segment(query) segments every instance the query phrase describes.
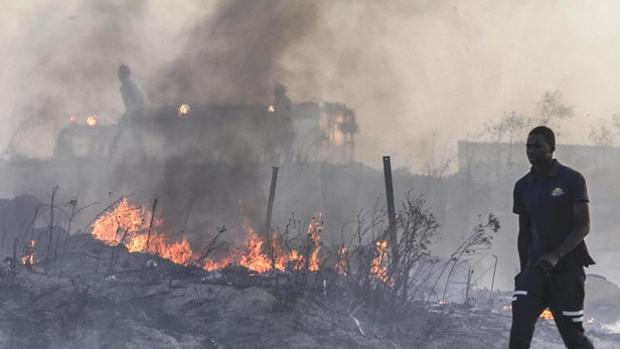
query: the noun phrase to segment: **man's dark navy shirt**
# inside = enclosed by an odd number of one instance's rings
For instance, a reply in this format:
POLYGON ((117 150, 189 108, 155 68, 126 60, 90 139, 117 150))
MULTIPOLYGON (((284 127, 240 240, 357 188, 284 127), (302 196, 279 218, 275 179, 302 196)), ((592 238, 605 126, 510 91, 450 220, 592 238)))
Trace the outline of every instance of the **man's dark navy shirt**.
MULTIPOLYGON (((525 214, 529 217, 531 240, 528 250, 528 258, 526 266, 530 267, 536 264, 543 255, 550 252, 561 244, 575 227, 576 223, 573 208, 574 203, 589 202, 585 178, 580 173, 555 161, 548 177, 540 177, 535 174, 532 167, 531 171, 516 182, 514 190, 514 197, 513 212, 520 215, 525 214)), ((554 270, 590 265, 595 263, 588 253, 588 251, 584 240, 578 246, 560 259, 554 270)))

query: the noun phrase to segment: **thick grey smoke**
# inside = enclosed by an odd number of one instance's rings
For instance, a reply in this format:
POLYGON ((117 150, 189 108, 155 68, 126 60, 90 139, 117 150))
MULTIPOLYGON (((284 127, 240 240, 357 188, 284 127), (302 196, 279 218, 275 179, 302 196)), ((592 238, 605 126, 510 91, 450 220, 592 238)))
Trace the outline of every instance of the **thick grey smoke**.
MULTIPOLYGON (((119 154, 107 154, 111 157, 91 162, 92 169, 82 170, 76 184, 85 184, 86 189, 75 185, 76 171, 85 161, 72 162, 70 158, 57 158, 56 178, 50 178, 50 183, 61 184, 64 190, 81 190, 82 198, 99 200, 109 192, 115 195, 134 192, 136 200, 148 206, 154 195, 159 196, 159 212, 164 216, 169 232, 185 229, 203 232, 218 225, 243 219, 258 220, 262 214, 264 202, 262 185, 269 174, 261 172, 257 162, 263 160, 276 143, 290 136, 290 132, 278 133, 270 129, 287 129, 287 125, 274 125, 259 120, 266 107, 246 111, 223 108, 200 107, 205 104, 236 104, 259 103, 265 106, 272 101, 275 82, 282 77, 281 58, 288 48, 312 29, 318 14, 318 5, 304 2, 270 1, 243 2, 221 2, 212 13, 203 10, 198 18, 185 16, 186 24, 170 30, 184 37, 177 46, 148 46, 159 34, 149 22, 164 7, 148 2, 132 3, 105 1, 96 3, 77 3, 51 19, 69 22, 50 34, 34 30, 29 36, 46 39, 30 48, 42 61, 20 68, 38 71, 37 83, 44 91, 36 95, 22 95, 23 104, 37 109, 29 114, 12 151, 23 155, 45 157, 50 155, 58 130, 67 125, 69 115, 76 115, 82 124, 86 115, 96 114, 100 123, 92 132, 93 137, 113 139, 114 130, 104 125, 116 122, 122 110, 115 71, 121 62, 133 68, 132 77, 148 94, 151 103, 145 114, 157 125, 143 138, 145 148, 132 149, 141 144, 131 141, 137 135, 126 131, 120 139, 119 154), (176 117, 176 105, 190 100, 194 109, 185 124, 176 117), (41 124, 41 128, 35 130, 32 119, 41 124), (27 141, 36 136, 37 142, 27 141)), ((78 137, 80 133, 63 132, 61 136, 71 138, 78 137)), ((32 191, 44 193, 45 187, 32 191)), ((42 8, 32 8, 35 14, 42 8)), ((25 184, 20 180, 21 191, 25 184)))
POLYGON ((275 0, 260 0, 254 1, 234 0, 222 2, 213 15, 205 15, 188 33, 185 46, 177 60, 163 70, 149 94, 153 100, 175 102, 184 101, 236 104, 258 103, 263 104, 271 102, 275 83, 286 76, 281 61, 289 48, 314 30, 319 13, 319 2, 275 0))
POLYGON ((114 122, 123 112, 114 71, 122 61, 133 67, 133 77, 149 94, 154 105, 180 102, 176 99, 198 102, 254 102, 269 99, 275 80, 286 84, 294 100, 330 100, 343 102, 356 109, 360 124, 357 159, 376 167, 382 154, 394 154, 401 165, 417 170, 427 161, 434 148, 454 147, 454 140, 513 110, 532 117, 536 103, 546 91, 559 90, 576 113, 567 142, 588 141, 580 130, 617 112, 614 89, 618 82, 613 72, 620 60, 614 45, 618 25, 613 16, 615 3, 603 0, 591 6, 553 2, 500 2, 448 0, 442 1, 221 1, 124 2, 111 0, 100 2, 65 1, 60 7, 56 2, 6 3, 3 8, 0 46, 6 54, 0 58, 2 80, 6 82, 0 99, 5 106, 0 115, 8 124, 0 133, 5 145, 22 119, 35 118, 17 140, 19 152, 44 158, 51 154, 53 136, 71 114, 85 115, 98 113, 103 122, 114 122), (460 127, 447 127, 457 119, 460 127))

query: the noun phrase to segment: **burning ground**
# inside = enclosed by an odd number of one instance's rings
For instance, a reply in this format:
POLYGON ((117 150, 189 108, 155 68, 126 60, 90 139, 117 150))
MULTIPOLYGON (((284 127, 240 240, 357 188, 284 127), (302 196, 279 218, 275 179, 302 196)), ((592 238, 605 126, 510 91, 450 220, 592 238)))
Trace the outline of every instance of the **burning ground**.
POLYGON ((195 266, 208 271, 216 270, 234 264, 244 267, 254 272, 263 273, 271 270, 284 271, 290 266, 297 270, 303 267, 314 273, 319 270, 320 246, 320 233, 322 229, 322 222, 314 218, 307 224, 306 238, 299 249, 287 248, 279 237, 273 236, 261 237, 250 224, 243 224, 242 228, 247 234, 245 242, 243 246, 222 256, 212 256, 225 246, 217 243, 218 237, 227 230, 223 227, 213 238, 203 253, 196 252, 185 238, 171 242, 170 235, 161 231, 162 223, 161 219, 155 219, 152 212, 144 208, 131 205, 126 198, 121 198, 114 208, 102 214, 92 223, 92 236, 110 246, 124 245, 130 253, 139 252, 157 255, 174 263, 186 266, 195 266), (270 251, 268 256, 264 251, 270 251), (305 255, 300 250, 306 251, 305 255))
MULTIPOLYGON (((510 292, 497 292, 491 304, 483 295, 478 302, 440 302, 416 298, 404 303, 394 298, 395 274, 389 272, 389 241, 377 239, 368 244, 367 279, 359 274, 365 259, 352 254, 360 248, 353 243, 333 248, 320 242, 323 227, 318 217, 296 227, 289 227, 289 238, 282 232, 266 234, 246 225, 241 228, 246 237, 242 245, 225 247, 218 242, 225 230, 217 231, 211 238, 212 245, 198 249, 181 237, 176 239, 162 230, 164 225, 153 211, 122 197, 92 220, 87 234, 69 235, 61 228, 52 229, 52 245, 48 244, 49 228, 30 226, 32 209, 40 206, 32 196, 3 201, 2 215, 16 214, 12 223, 23 228, 22 234, 15 236, 5 232, 1 249, 5 256, 11 249, 15 256, 6 258, 1 268, 0 299, 0 346, 26 348, 119 348, 123 347, 180 348, 504 348, 510 323, 510 292)), ((552 321, 541 318, 533 348, 561 348, 560 339, 552 321)), ((620 338, 598 325, 589 324, 589 332, 598 348, 616 348, 620 338)), ((606 300, 620 296, 620 291, 607 284, 606 300)), ((605 301, 596 308, 591 303, 593 311, 605 317, 605 301)))

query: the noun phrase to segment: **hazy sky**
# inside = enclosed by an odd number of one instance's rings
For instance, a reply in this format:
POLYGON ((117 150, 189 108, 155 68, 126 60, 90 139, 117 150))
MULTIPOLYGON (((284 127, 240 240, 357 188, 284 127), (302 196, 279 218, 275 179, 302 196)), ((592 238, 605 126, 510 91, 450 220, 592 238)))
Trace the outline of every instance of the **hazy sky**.
MULTIPOLYGON (((586 142, 589 127, 620 111, 616 90, 620 65, 620 25, 617 2, 515 1, 448 0, 444 1, 288 1, 261 1, 246 14, 240 1, 227 8, 234 21, 226 24, 218 10, 227 6, 215 1, 38 1, 18 2, 2 0, 0 18, 0 102, 3 106, 0 112, 4 127, 0 131, 0 145, 5 146, 21 121, 31 118, 17 149, 41 157, 50 156, 53 138, 70 115, 98 114, 103 122, 114 122, 122 111, 115 71, 122 61, 132 66, 135 79, 146 91, 157 90, 166 71, 196 47, 197 53, 191 63, 208 66, 210 44, 221 45, 222 38, 233 38, 228 48, 220 51, 220 59, 232 51, 250 57, 262 47, 277 50, 268 78, 286 84, 293 101, 322 100, 343 102, 356 110, 360 126, 357 158, 371 166, 380 166, 380 155, 392 154, 394 166, 421 167, 431 152, 442 153, 454 147, 456 140, 479 128, 485 122, 497 119, 505 112, 514 110, 532 116, 537 102, 546 90, 560 90, 564 103, 575 106, 575 118, 566 127, 564 142, 586 142), (252 36, 258 29, 240 22, 256 20, 257 26, 272 22, 274 27, 252 36), (207 24, 210 36, 200 41, 199 29, 207 24), (220 33, 210 22, 225 23, 227 33, 220 33), (243 28, 254 41, 251 48, 243 39, 243 28), (273 18, 261 15, 273 5, 273 18), (272 45, 271 40, 283 40, 282 45, 272 45), (239 28, 240 32, 229 34, 230 28, 239 28)), ((234 95, 216 96, 206 92, 204 103, 227 98, 236 103, 234 95)), ((162 101, 150 99, 150 105, 158 106, 162 101)), ((256 93, 265 96, 272 91, 256 93)))

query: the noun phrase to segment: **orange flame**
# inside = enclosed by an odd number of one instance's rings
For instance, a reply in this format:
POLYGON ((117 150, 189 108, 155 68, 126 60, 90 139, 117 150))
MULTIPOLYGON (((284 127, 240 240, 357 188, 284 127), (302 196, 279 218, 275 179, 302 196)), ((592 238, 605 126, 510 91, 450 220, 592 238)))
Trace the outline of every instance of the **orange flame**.
POLYGON ((554 318, 552 312, 547 308, 541 313, 540 317, 546 320, 553 320, 554 318))
MULTIPOLYGON (((160 233, 163 223, 162 219, 154 219, 149 238, 149 225, 153 214, 147 209, 132 205, 124 197, 115 209, 96 219, 92 227, 92 236, 110 246, 125 245, 129 252, 151 253, 181 265, 197 264, 199 257, 194 252, 190 243, 185 239, 178 241, 170 241, 166 234, 160 233)), ((262 237, 248 223, 242 226, 246 232, 246 238, 245 249, 237 252, 218 260, 207 259, 199 264, 203 269, 209 271, 220 269, 227 265, 235 262, 255 272, 262 273, 272 270, 285 271, 290 264, 296 270, 303 268, 313 272, 319 271, 320 265, 320 233, 322 229, 322 223, 313 219, 308 226, 306 256, 295 249, 286 249, 278 237, 270 236, 270 243, 262 237), (309 256, 307 266, 305 259, 309 256)))
POLYGON ((98 218, 93 224, 92 235, 97 239, 111 246, 122 244, 126 246, 129 252, 135 252, 156 254, 177 264, 188 265, 194 258, 190 243, 184 239, 178 242, 171 242, 162 234, 157 231, 162 226, 162 222, 159 218, 154 220, 149 239, 148 230, 151 218, 151 213, 146 209, 137 207, 130 205, 127 199, 123 198, 115 210, 98 218))
POLYGON ((239 264, 247 268, 255 271, 261 273, 268 271, 272 269, 272 261, 263 251, 263 246, 265 242, 258 235, 249 225, 244 225, 247 232, 246 253, 240 257, 239 264))
POLYGON ((308 227, 309 247, 312 251, 310 257, 309 266, 309 270, 315 272, 319 270, 320 264, 320 252, 321 248, 320 241, 320 234, 323 229, 323 223, 313 218, 310 222, 308 227))
POLYGON ((247 233, 246 248, 244 253, 239 257, 239 264, 251 270, 261 273, 269 271, 273 269, 281 271, 285 271, 289 265, 295 270, 300 270, 306 267, 311 272, 317 272, 320 268, 320 234, 323 225, 312 220, 308 227, 306 252, 308 251, 306 255, 310 257, 306 266, 306 257, 296 249, 287 250, 278 238, 271 236, 271 247, 264 239, 260 237, 252 227, 247 224, 243 226, 247 233), (269 250, 264 250, 269 247, 269 250))
POLYGON ((202 265, 202 268, 207 271, 212 271, 221 269, 225 267, 233 262, 232 258, 227 257, 222 260, 218 261, 214 261, 210 259, 206 260, 202 265))
POLYGON ((387 282, 389 278, 387 269, 384 265, 387 259, 387 254, 388 240, 380 240, 376 242, 376 255, 373 259, 371 264, 371 268, 370 273, 383 282, 387 282))

